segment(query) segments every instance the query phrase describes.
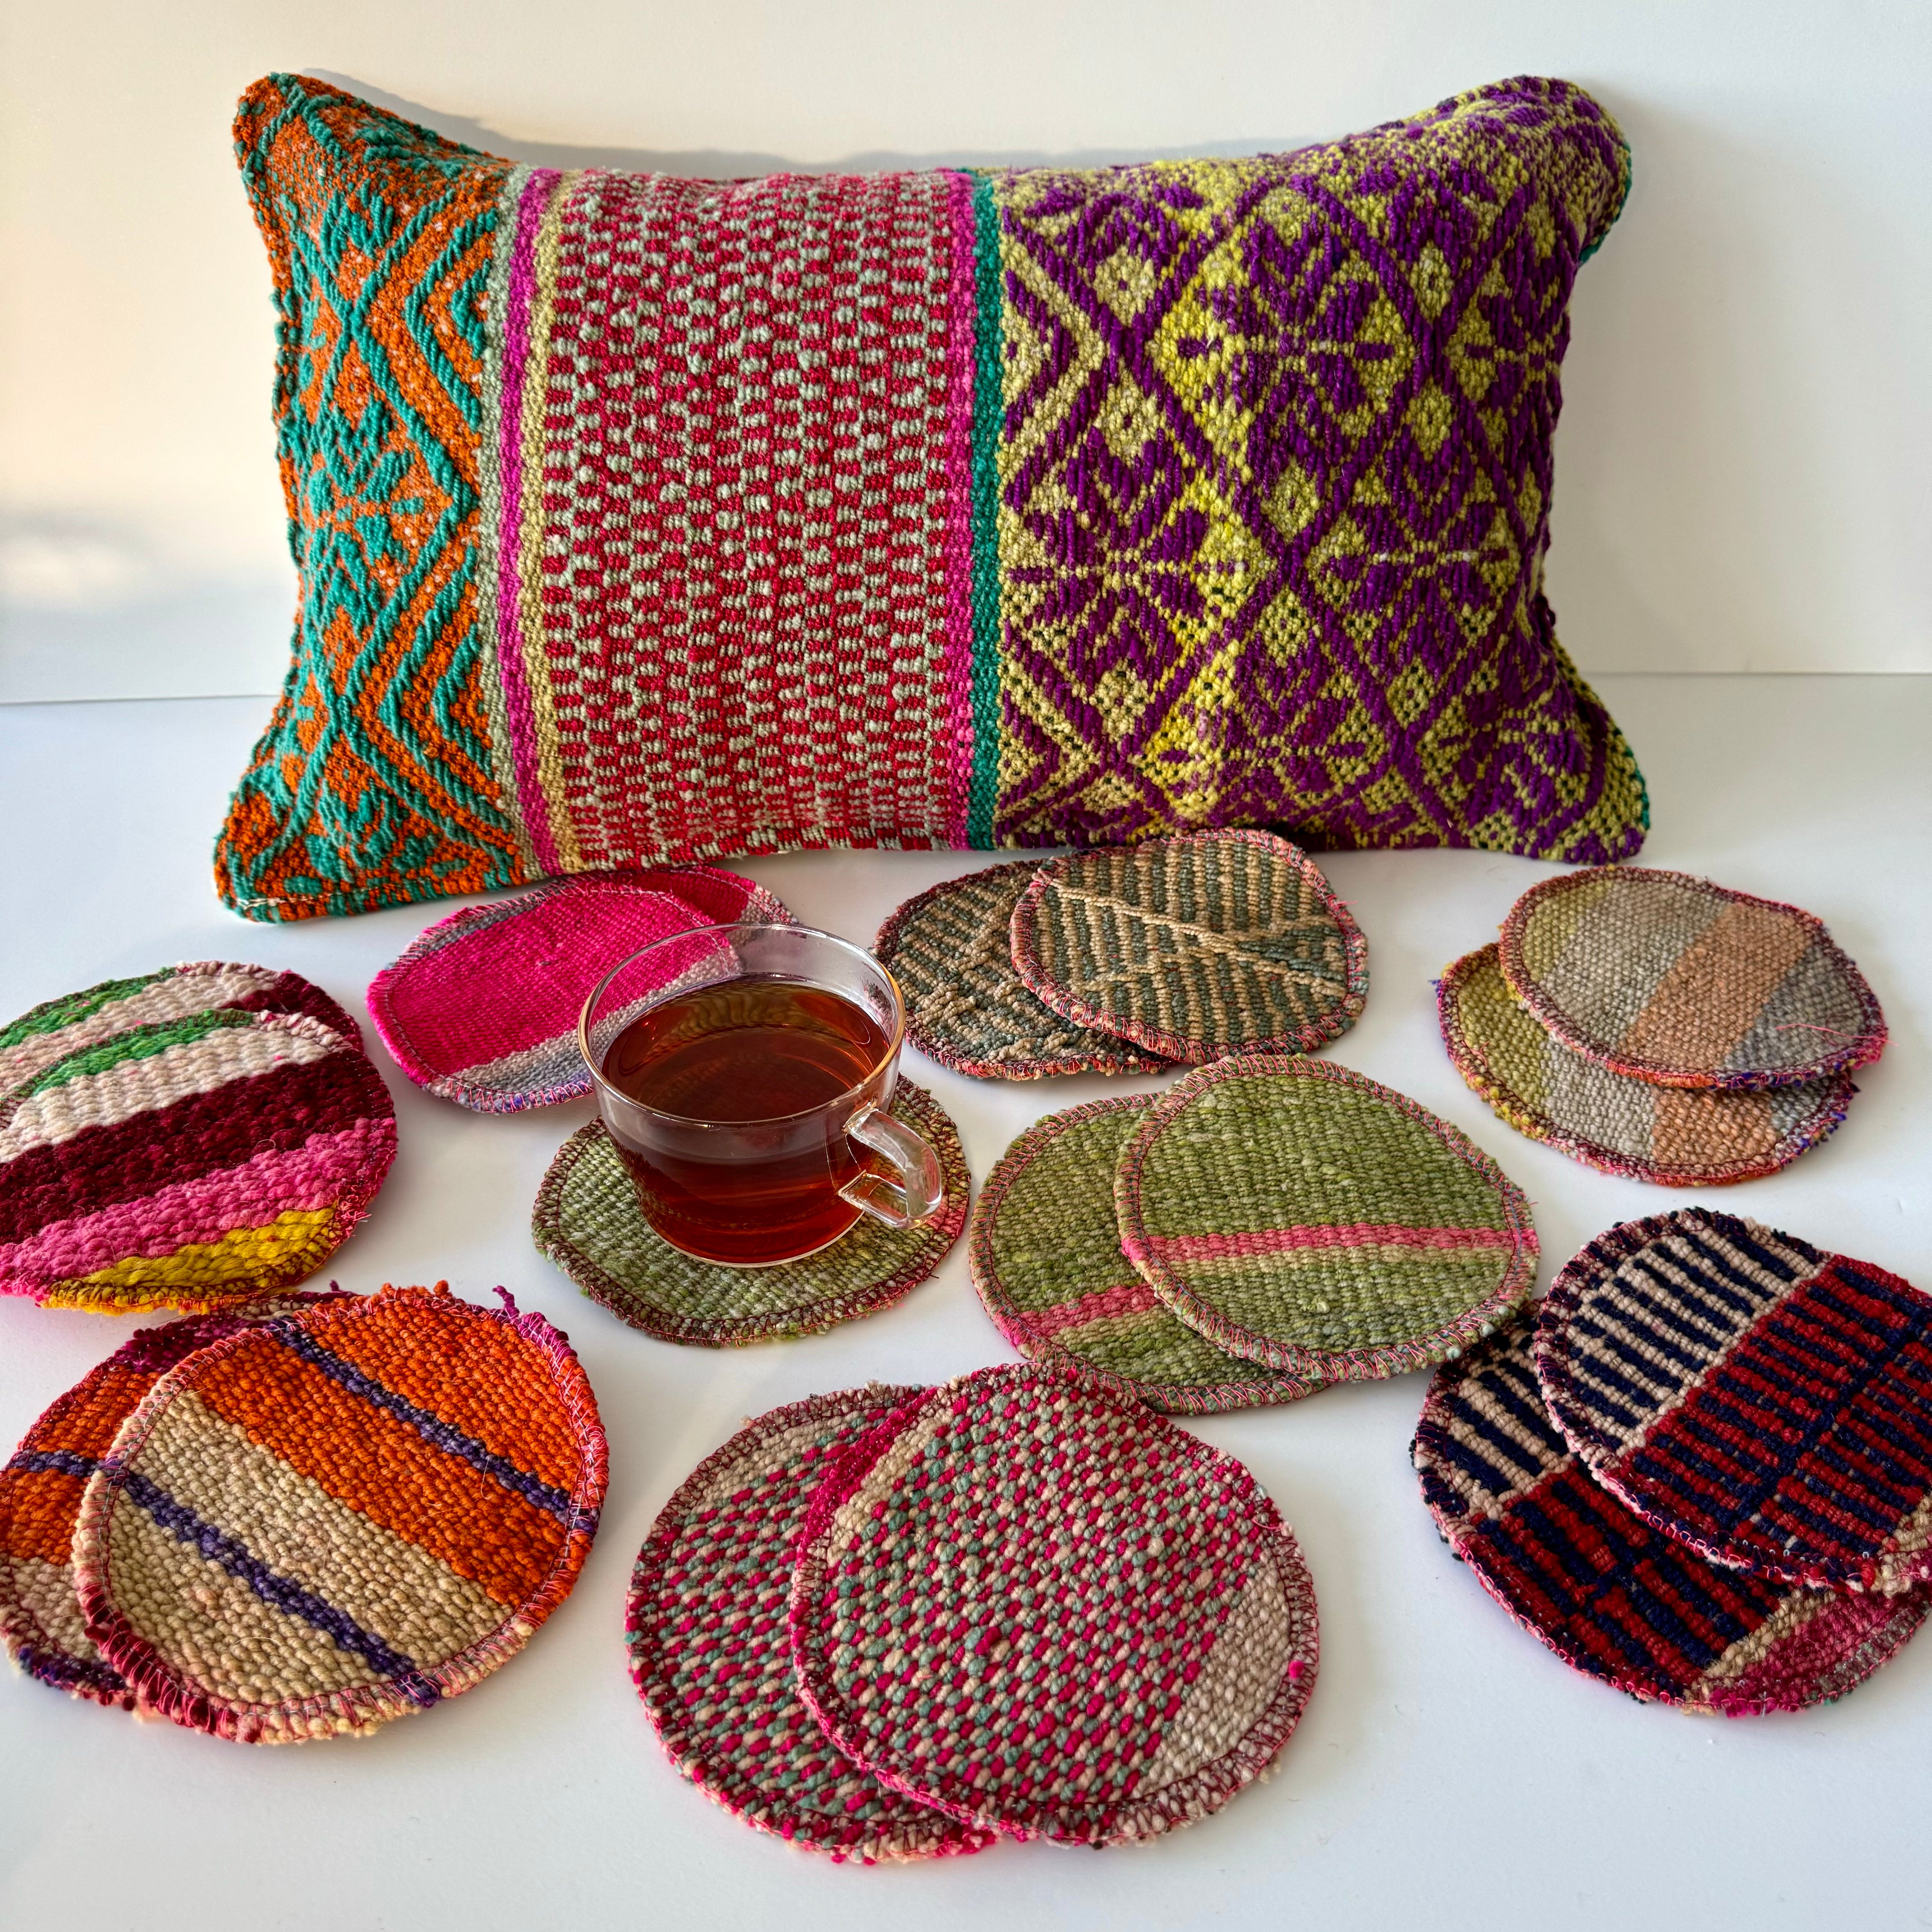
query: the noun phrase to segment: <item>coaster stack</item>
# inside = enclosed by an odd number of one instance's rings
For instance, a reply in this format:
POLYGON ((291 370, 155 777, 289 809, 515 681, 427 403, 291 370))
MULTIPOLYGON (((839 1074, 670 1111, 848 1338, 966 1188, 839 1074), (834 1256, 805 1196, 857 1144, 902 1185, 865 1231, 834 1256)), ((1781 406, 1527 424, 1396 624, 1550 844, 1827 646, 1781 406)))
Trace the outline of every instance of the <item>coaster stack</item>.
POLYGON ((1450 1547, 1516 1622, 1572 1666, 1642 1700, 1727 1716, 1798 1708, 1844 1695, 1897 1652, 1932 1608, 1932 1298, 1894 1276, 1739 1218, 1696 1208, 1613 1227, 1568 1264, 1539 1309, 1438 1372, 1412 1450, 1426 1504, 1450 1547))
POLYGON ((394 1108, 351 1019, 330 997, 297 974, 242 964, 202 962, 102 984, 41 1005, 0 1032, 0 1292, 100 1312, 232 1307, 288 1288, 318 1270, 360 1222, 394 1157, 394 1108))
POLYGON ((1678 872, 1607 866, 1552 878, 1523 895, 1504 922, 1499 941, 1454 962, 1438 984, 1438 1016, 1450 1058, 1467 1082, 1503 1120, 1602 1171, 1677 1186, 1730 1184, 1774 1172, 1828 1136, 1842 1120, 1856 1090, 1850 1075, 1882 1052, 1887 1032, 1877 1000, 1856 968, 1811 914, 1678 872))
POLYGON ((368 1731, 469 1688, 513 1655, 571 1589, 595 1533, 608 1460, 595 1400, 565 1337, 537 1316, 476 1309, 438 1286, 358 1296, 307 1294, 176 1323, 140 1334, 46 1412, 0 1473, 0 1640, 30 1676, 93 1701, 242 1742, 277 1743, 368 1731))
POLYGON ((873 1862, 980 1851, 1005 1837, 1102 1846, 1136 1841, 1208 1816, 1269 1768, 1299 1721, 1315 1681, 1318 1653, 1314 1591, 1293 1534, 1243 1467, 1134 1403, 1054 1371, 1017 1366, 982 1370, 936 1390, 869 1388, 796 1404, 756 1420, 701 1466, 664 1509, 634 1568, 628 1618, 633 1679, 672 1762, 710 1797, 755 1827, 836 1858, 873 1862))
POLYGON ((1311 1052, 1338 1036, 1360 1016, 1367 993, 1366 942, 1318 869, 1296 846, 1264 832, 1226 830, 1076 853, 1044 866, 1004 864, 937 886, 902 905, 881 927, 874 950, 898 980, 908 1005, 908 1039, 938 1064, 976 1077, 1024 1079, 1070 1072, 1148 1072, 1240 1052, 1311 1052))
POLYGON ((1203 1412, 1292 1400, 1328 1382, 1386 1377, 1449 1358, 1501 1323, 1532 1292, 1538 1249, 1527 1201, 1484 1153, 1415 1102, 1348 1069, 1300 1056, 1244 1055, 1192 1070, 1161 1096, 1097 1103, 1049 1117, 1016 1141, 987 1181, 969 1249, 975 1285, 997 1326, 1029 1360, 1060 1366, 1165 1412, 1203 1412))

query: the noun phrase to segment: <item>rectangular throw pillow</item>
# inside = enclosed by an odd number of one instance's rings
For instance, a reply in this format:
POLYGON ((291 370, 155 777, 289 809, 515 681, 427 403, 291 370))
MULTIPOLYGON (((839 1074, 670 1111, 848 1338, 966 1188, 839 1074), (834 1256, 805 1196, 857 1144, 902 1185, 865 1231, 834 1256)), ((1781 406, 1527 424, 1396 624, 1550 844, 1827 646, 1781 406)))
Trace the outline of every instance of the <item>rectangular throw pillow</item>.
POLYGON ((291 673, 218 844, 222 895, 250 917, 296 920, 591 869, 807 846, 994 846, 1119 842, 1208 826, 1270 826, 1316 847, 1460 845, 1586 862, 1631 856, 1646 822, 1642 782, 1624 740, 1558 646, 1541 587, 1570 289, 1624 197, 1628 152, 1610 118, 1577 87, 1534 78, 1480 88, 1408 121, 1285 155, 1120 166, 704 180, 520 166, 452 143, 320 82, 277 75, 248 92, 236 123, 241 168, 272 258, 279 316, 278 451, 302 593, 291 673))

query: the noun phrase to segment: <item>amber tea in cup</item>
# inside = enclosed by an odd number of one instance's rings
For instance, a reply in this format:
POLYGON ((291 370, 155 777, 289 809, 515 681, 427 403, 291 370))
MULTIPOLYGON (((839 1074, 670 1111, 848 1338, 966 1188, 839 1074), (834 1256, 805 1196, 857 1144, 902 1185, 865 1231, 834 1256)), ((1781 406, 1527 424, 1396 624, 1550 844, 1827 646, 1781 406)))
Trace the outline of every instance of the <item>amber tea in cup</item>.
POLYGON ((896 1084, 904 1010, 891 976, 866 953, 831 935, 796 926, 756 924, 704 928, 664 940, 622 962, 590 997, 580 1026, 580 1042, 594 1072, 602 1114, 651 1226, 670 1244, 699 1258, 742 1266, 797 1259, 835 1241, 866 1213, 896 1226, 909 1226, 936 1212, 944 1193, 937 1159, 924 1140, 886 1112, 896 1084))

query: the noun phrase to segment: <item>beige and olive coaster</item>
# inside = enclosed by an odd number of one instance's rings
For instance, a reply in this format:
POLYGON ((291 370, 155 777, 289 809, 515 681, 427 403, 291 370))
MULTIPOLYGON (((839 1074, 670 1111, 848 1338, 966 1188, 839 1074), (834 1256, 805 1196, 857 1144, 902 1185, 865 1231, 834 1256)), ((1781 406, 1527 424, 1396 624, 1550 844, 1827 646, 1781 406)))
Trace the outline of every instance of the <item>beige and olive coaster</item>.
POLYGON ((1020 980, 1010 945, 1012 914, 1038 868, 1023 862, 1000 865, 934 886, 899 906, 880 929, 874 952, 897 980, 907 1004, 907 1037, 921 1052, 943 1066, 974 1077, 1018 1080, 1088 1072, 1111 1074, 1160 1072, 1172 1063, 1120 1037, 1068 1019, 1042 1002, 1020 980))
POLYGON ((632 1183, 601 1122, 580 1129, 560 1150, 543 1181, 532 1216, 534 1244, 588 1295, 632 1326, 662 1341, 721 1348, 811 1335, 892 1306, 933 1274, 965 1226, 970 1180, 956 1127, 926 1090, 902 1077, 890 1111, 926 1138, 939 1156, 946 1192, 944 1207, 934 1218, 914 1228, 896 1231, 865 1216, 832 1245, 797 1262, 750 1268, 712 1263, 688 1255, 668 1244, 644 1221, 632 1183))
POLYGON ((1450 1058, 1464 1080, 1504 1120, 1523 1133, 1604 1172, 1671 1186, 1720 1185, 1774 1172, 1828 1136, 1841 1123, 1856 1088, 1843 1072, 1787 1087, 1756 1090, 1668 1088, 1619 1074, 1574 1052, 1548 1033, 1508 990, 1492 944, 1453 962, 1438 985, 1438 1018, 1450 1058))
POLYGON ((1408 1098, 1345 1067, 1300 1057, 1232 1058, 1187 1075, 1150 1107, 1123 1150, 1115 1185, 1122 1249, 1181 1320, 1225 1350, 1291 1374, 1321 1381, 1370 1378, 1435 1364, 1492 1329, 1532 1292, 1538 1250, 1527 1200, 1490 1159, 1454 1127, 1408 1098))
POLYGON ((1522 895, 1501 930, 1498 965, 1512 992, 1559 1042, 1618 1073, 1669 1087, 1754 1089, 1790 1085, 1855 1069, 1877 1059, 1886 1044, 1886 1028, 1877 1000, 1861 974, 1812 914, 1677 872, 1618 866, 1555 877, 1522 895))
POLYGON ((1168 1058, 1201 1065, 1232 1053, 1310 1052, 1341 1034, 1362 1012, 1368 986, 1366 940, 1318 869, 1297 847, 1264 832, 1238 830, 1208 832, 1072 854, 1041 868, 1014 909, 1010 934, 1013 961, 1024 986, 1054 1011, 1079 1024, 1118 1034, 1168 1058))
POLYGON ((1003 1335, 1030 1361, 1067 1368, 1164 1412, 1204 1414, 1294 1400, 1318 1384, 1228 1354, 1177 1318, 1121 1252, 1114 1199, 1114 1177, 1122 1147, 1154 1102, 1154 1096, 1121 1096, 1049 1115, 1016 1139, 986 1179, 974 1216, 968 1249, 972 1278, 986 1310, 1003 1335))

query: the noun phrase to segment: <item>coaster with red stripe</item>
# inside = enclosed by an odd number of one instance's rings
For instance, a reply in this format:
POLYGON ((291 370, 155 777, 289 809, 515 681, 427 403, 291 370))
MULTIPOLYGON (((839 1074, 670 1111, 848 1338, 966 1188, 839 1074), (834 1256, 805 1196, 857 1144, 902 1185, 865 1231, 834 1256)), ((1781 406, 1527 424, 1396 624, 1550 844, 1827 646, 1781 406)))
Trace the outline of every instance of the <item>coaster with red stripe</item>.
POLYGON ((1090 1103, 1047 1117, 1016 1139, 991 1173, 982 1190, 968 1241, 971 1275, 982 1303, 1001 1334, 1030 1360, 1067 1368, 1167 1413, 1209 1413, 1294 1400, 1318 1385, 1229 1354, 1176 1318, 1122 1253, 1114 1197, 1114 1180, 1121 1147, 1154 1102, 1154 1096, 1126 1096, 1090 1103))
POLYGON ((394 1157, 394 1106, 379 1074, 353 1040, 310 1018, 226 1008, 141 1025, 82 1047, 41 1068, 0 1104, 0 1290, 50 1304, 117 1313, 167 1306, 196 1310, 232 1304, 296 1283, 319 1269, 359 1223, 394 1157))
POLYGON ((1782 1584, 1714 1564, 1646 1522, 1590 1477, 1552 1420, 1533 1370, 1530 1324, 1520 1321, 1436 1372, 1412 1450, 1425 1502, 1450 1548, 1519 1624, 1575 1669, 1640 1699, 1700 1713, 1737 1716, 1802 1708, 1844 1695, 1891 1658, 1925 1618, 1932 1592, 1922 1588, 1889 1598, 1782 1584))
POLYGON ((304 1308, 328 1298, 297 1292, 254 1304, 247 1310, 198 1315, 142 1330, 59 1399, 34 1424, 0 1472, 0 1643, 22 1671, 44 1683, 112 1708, 132 1708, 133 1694, 125 1680, 104 1660, 85 1630, 70 1561, 73 1534, 85 1488, 123 1424, 160 1376, 194 1353, 250 1324, 304 1308))
POLYGON ((1150 1107, 1122 1151, 1114 1187, 1121 1246, 1128 1258, 1178 1318, 1222 1350, 1292 1375, 1323 1382, 1384 1376, 1441 1361, 1495 1327, 1532 1291, 1538 1249, 1527 1200, 1485 1153, 1416 1102, 1347 1068, 1302 1057, 1233 1058, 1190 1072, 1150 1107))
POLYGON ((633 1680, 667 1754, 682 1774, 719 1804, 754 1828, 838 1859, 872 1863, 980 1851, 994 1837, 912 1800, 848 1761, 831 1744, 798 1694, 786 1628, 794 1549, 814 1493, 842 1452, 922 1390, 877 1384, 790 1404, 756 1419, 705 1460, 665 1505, 635 1562, 626 1618, 633 1680))
POLYGON ((1734 1216, 1695 1208, 1615 1227, 1586 1246, 1560 1273, 1539 1311, 1534 1346, 1536 1370, 1553 1419, 1594 1478, 1647 1519, 1714 1561, 1795 1584, 1891 1593, 1932 1580, 1932 1297, 1887 1272, 1734 1216))
POLYGON ((514 1654, 571 1590, 593 1538, 606 1483, 607 1448, 594 1398, 566 1338, 539 1316, 478 1309, 438 1288, 391 1288, 247 1329, 197 1353, 159 1380, 124 1424, 84 1496, 72 1547, 87 1634, 134 1689, 138 1708, 224 1738, 272 1744, 370 1730, 470 1688, 514 1654))

